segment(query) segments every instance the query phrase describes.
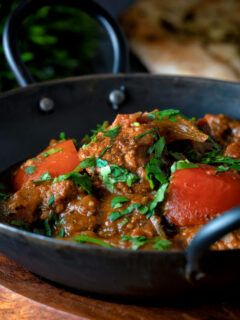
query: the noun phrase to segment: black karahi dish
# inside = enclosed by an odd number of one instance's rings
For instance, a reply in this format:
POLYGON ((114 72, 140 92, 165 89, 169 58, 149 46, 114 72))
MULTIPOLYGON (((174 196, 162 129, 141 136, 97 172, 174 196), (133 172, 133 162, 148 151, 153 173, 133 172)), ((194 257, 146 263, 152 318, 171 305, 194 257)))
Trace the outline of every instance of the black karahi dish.
MULTIPOLYGON (((218 114, 222 113, 240 120, 240 85, 236 83, 186 77, 164 76, 156 76, 145 74, 126 74, 128 57, 124 39, 114 20, 100 7, 91 1, 77 5, 81 9, 95 17, 108 31, 113 44, 114 54, 114 65, 113 72, 121 74, 87 76, 35 84, 22 62, 18 53, 15 31, 20 25, 22 20, 34 9, 54 3, 54 1, 29 0, 24 2, 16 9, 5 27, 4 38, 5 52, 10 65, 20 85, 26 87, 5 93, 0 96, 1 120, 1 144, 2 148, 0 165, 2 182, 9 182, 9 167, 25 159, 33 157, 45 148, 51 138, 55 137, 60 131, 66 131, 69 136, 80 139, 99 123, 105 120, 112 121, 118 113, 130 114, 140 110, 151 111, 155 108, 163 109, 176 107, 186 116, 199 118, 207 113, 218 114)), ((171 297, 200 292, 211 293, 239 283, 240 249, 218 251, 208 250, 212 244, 228 233, 238 229, 240 225, 240 208, 235 208, 208 223, 195 237, 187 250, 173 251, 167 250, 163 251, 147 250, 134 251, 127 249, 106 248, 56 239, 17 229, 4 223, 0 223, 0 252, 40 276, 66 286, 84 291, 113 297, 146 299, 171 297)), ((74 1, 67 1, 68 5, 76 6, 74 1)), ((65 0, 58 3, 64 4, 65 0)))

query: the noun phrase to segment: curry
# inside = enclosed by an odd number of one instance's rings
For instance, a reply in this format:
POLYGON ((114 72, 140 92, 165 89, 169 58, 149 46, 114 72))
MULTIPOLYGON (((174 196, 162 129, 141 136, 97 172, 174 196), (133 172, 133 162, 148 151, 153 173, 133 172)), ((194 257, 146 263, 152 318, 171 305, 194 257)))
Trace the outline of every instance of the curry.
MULTIPOLYGON (((186 249, 194 236, 204 225, 227 210, 240 205, 240 122, 224 115, 206 115, 200 119, 188 118, 175 109, 160 110, 155 110, 149 113, 119 114, 111 125, 105 122, 92 131, 92 136, 86 135, 82 142, 81 147, 77 149, 75 139, 67 139, 64 133, 60 133, 60 140, 51 140, 50 145, 38 155, 24 162, 11 176, 12 192, 0 193, 0 209, 2 221, 18 228, 50 237, 113 248, 169 250, 179 250, 186 249)), ((213 245, 212 249, 229 249, 240 248, 240 231, 235 231, 213 245)))

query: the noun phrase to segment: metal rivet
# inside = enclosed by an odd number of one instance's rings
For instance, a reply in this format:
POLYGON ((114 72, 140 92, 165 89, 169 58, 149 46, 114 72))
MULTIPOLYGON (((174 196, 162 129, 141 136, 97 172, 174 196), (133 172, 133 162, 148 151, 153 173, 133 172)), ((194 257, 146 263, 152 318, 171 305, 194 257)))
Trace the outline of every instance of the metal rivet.
POLYGON ((114 90, 110 92, 109 96, 109 100, 111 103, 114 110, 117 110, 121 104, 125 101, 126 97, 125 92, 125 87, 123 86, 122 85, 120 89, 114 89, 114 90))
POLYGON ((53 111, 54 107, 54 103, 52 99, 48 98, 45 97, 41 99, 39 105, 40 103, 40 108, 42 111, 48 113, 46 112, 50 112, 53 111))

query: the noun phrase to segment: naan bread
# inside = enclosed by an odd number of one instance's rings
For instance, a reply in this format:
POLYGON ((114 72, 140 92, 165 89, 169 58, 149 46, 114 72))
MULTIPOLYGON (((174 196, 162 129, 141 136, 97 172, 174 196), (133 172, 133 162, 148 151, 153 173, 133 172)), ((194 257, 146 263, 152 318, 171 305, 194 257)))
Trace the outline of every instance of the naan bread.
POLYGON ((159 73, 176 74, 205 77, 236 81, 240 81, 240 0, 144 0, 140 0, 127 11, 121 15, 120 20, 122 26, 128 38, 130 47, 148 69, 151 73, 159 73))

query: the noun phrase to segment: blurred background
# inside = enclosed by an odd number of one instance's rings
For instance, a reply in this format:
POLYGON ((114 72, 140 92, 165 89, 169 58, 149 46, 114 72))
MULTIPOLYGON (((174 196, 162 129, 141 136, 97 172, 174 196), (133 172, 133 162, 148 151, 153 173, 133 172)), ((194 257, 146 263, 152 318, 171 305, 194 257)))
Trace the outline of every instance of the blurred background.
MULTIPOLYGON (((114 1, 110 0, 98 0, 97 2, 106 8, 119 22, 127 38, 128 44, 131 50, 131 72, 144 72, 188 75, 236 81, 240 81, 240 0, 141 0, 137 1, 131 0, 114 1)), ((41 81, 93 73, 111 73, 112 57, 111 47, 107 37, 99 25, 79 10, 69 7, 55 6, 53 7, 44 7, 25 20, 19 33, 19 44, 22 57, 36 81, 41 81)), ((1 43, 0 45, 0 92, 6 91, 18 86, 6 62, 1 43)), ((9 0, 0 2, 0 31, 1 35, 7 18, 12 11, 22 0, 9 0)))

